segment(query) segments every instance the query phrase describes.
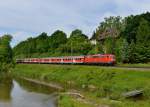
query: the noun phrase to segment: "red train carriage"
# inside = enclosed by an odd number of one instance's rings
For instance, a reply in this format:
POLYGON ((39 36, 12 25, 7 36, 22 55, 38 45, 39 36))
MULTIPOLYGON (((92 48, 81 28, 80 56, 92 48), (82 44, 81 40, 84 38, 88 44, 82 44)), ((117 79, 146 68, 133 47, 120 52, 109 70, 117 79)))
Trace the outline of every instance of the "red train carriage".
POLYGON ((111 65, 115 64, 116 60, 115 61, 115 56, 111 54, 98 54, 94 55, 80 56, 73 56, 57 57, 41 58, 31 58, 21 59, 17 59, 17 63, 34 63, 49 64, 113 64, 111 65))
POLYGON ((63 59, 62 63, 72 63, 77 64, 84 63, 84 58, 86 57, 82 56, 71 56, 67 57, 63 57, 63 59))

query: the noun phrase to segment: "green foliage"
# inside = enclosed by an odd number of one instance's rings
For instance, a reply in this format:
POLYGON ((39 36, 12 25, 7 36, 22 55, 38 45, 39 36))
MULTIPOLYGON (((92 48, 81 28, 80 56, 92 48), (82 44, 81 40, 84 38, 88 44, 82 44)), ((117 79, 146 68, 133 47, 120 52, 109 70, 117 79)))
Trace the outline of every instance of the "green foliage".
POLYGON ((65 44, 67 48, 66 47, 67 50, 65 51, 68 51, 72 54, 78 54, 83 55, 87 54, 90 49, 92 48, 89 39, 88 41, 88 37, 81 32, 83 31, 81 31, 77 29, 78 30, 75 30, 71 33, 70 38, 69 38, 67 43, 65 44))
POLYGON ((150 41, 150 24, 147 20, 142 18, 140 22, 140 25, 138 27, 137 34, 136 39, 137 37, 137 43, 142 43, 148 45, 150 41))
MULTIPOLYGON (((46 33, 43 33, 38 36, 35 40, 36 45, 35 46, 36 48, 35 49, 36 49, 36 52, 40 53, 47 52, 48 51, 48 47, 49 45, 48 45, 48 37, 46 33)), ((34 42, 33 43, 34 43, 34 42)), ((34 45, 34 44, 33 44, 34 45)), ((29 47, 29 46, 28 47, 29 47)))
POLYGON ((0 71, 8 71, 8 69, 9 69, 12 62, 12 58, 13 60, 12 56, 13 58, 12 50, 10 46, 10 42, 12 38, 10 35, 5 35, 1 37, 0 38, 0 71))
POLYGON ((15 46, 13 50, 16 58, 34 57, 43 57, 58 56, 75 55, 84 55, 88 53, 92 48, 92 46, 87 36, 83 34, 81 30, 75 29, 71 34, 69 38, 67 38, 67 35, 62 31, 58 31, 60 30, 55 31, 51 36, 49 36, 45 33, 40 34, 38 37, 34 38, 28 38, 27 40, 20 43, 16 46, 15 46))
POLYGON ((137 53, 140 54, 136 57, 139 57, 136 59, 139 59, 139 62, 150 62, 150 32, 149 28, 150 30, 150 25, 148 21, 144 19, 141 19, 140 25, 139 25, 137 33, 137 37, 135 38, 137 38, 136 47, 137 53))
POLYGON ((103 54, 104 52, 102 48, 103 48, 101 44, 97 43, 97 44, 92 46, 92 49, 87 53, 90 54, 103 54))
POLYGON ((100 24, 96 30, 96 33, 93 34, 94 37, 96 34, 96 38, 99 40, 104 39, 109 37, 113 37, 114 38, 119 36, 121 31, 124 29, 124 23, 121 17, 120 16, 114 17, 111 16, 107 18, 106 17, 104 21, 100 23, 100 24))
POLYGON ((54 32, 51 36, 48 36, 46 32, 45 34, 44 32, 37 37, 33 38, 29 38, 25 41, 20 42, 17 46, 15 46, 13 50, 14 52, 15 57, 18 58, 33 57, 49 57, 47 56, 54 54, 52 53, 56 53, 55 52, 59 46, 65 43, 66 43, 67 40, 66 35, 64 32, 57 30, 59 31, 54 32))
POLYGON ((125 49, 127 44, 126 44, 125 40, 121 37, 117 39, 115 39, 114 43, 115 41, 115 46, 114 51, 113 49, 115 56, 116 54, 116 58, 117 62, 120 62, 124 60, 123 58, 127 57, 128 56, 124 54, 128 53, 126 51, 128 50, 125 49))
POLYGON ((104 46, 105 53, 112 54, 114 54, 115 42, 114 43, 115 39, 113 38, 108 37, 110 38, 105 39, 104 46))
POLYGON ((13 51, 16 58, 16 56, 19 57, 32 57, 33 52, 34 53, 38 53, 37 52, 39 53, 48 52, 48 45, 49 47, 48 42, 48 37, 46 33, 44 33, 40 34, 37 38, 29 38, 25 41, 20 42, 18 45, 13 48, 13 51))
POLYGON ((91 38, 95 38, 99 41, 103 48, 104 53, 110 53, 115 54, 117 59, 119 62, 132 63, 146 63, 150 62, 150 20, 150 13, 146 12, 148 13, 133 16, 133 15, 127 17, 123 19, 122 19, 119 17, 113 17, 105 18, 105 21, 101 23, 99 27, 97 28, 96 33, 93 33, 93 37, 91 38), (96 37, 95 36, 96 34, 96 37))
POLYGON ((54 32, 49 38, 49 52, 55 52, 56 49, 60 46, 66 43, 67 41, 67 36, 64 32, 57 30, 59 31, 54 32))
POLYGON ((58 106, 59 107, 93 107, 93 105, 91 104, 87 104, 83 102, 79 101, 78 101, 74 98, 66 95, 62 95, 59 97, 58 106))
POLYGON ((107 53, 110 54, 115 54, 117 59, 117 61, 121 62, 122 60, 121 53, 123 49, 123 38, 121 36, 121 32, 124 31, 125 27, 125 23, 124 18, 123 20, 120 16, 114 17, 110 16, 112 17, 105 18, 105 20, 101 23, 100 24, 96 30, 96 34, 94 31, 92 38, 96 38, 97 40, 98 42, 99 40, 100 45, 102 48, 101 47, 101 52, 107 53))
MULTIPOLYGON (((145 25, 141 24, 144 23, 148 23, 149 24, 150 20, 149 16, 150 18, 150 14, 148 11, 147 13, 139 15, 135 15, 135 16, 132 15, 125 18, 126 22, 125 20, 126 24, 125 29, 122 33, 128 42, 129 43, 133 42, 132 41, 136 42, 138 37, 140 37, 136 35, 138 35, 139 26, 141 26, 142 25, 146 27, 147 29, 148 26, 144 24, 145 25)), ((146 36, 148 35, 142 34, 146 36)), ((143 30, 145 31, 144 28, 143 30)))
POLYGON ((121 56, 121 61, 125 63, 129 62, 129 48, 128 50, 129 45, 128 42, 124 39, 123 38, 122 46, 123 46, 121 50, 119 51, 122 53, 118 54, 121 56))
POLYGON ((150 20, 148 20, 146 16, 149 15, 150 17, 150 13, 145 13, 147 14, 143 14, 138 16, 129 16, 132 18, 128 18, 127 21, 127 22, 131 20, 134 22, 132 23, 128 23, 126 27, 126 30, 124 31, 126 35, 126 40, 127 40, 129 45, 127 49, 128 55, 129 53, 128 59, 130 63, 139 63, 143 62, 145 63, 150 62, 150 43, 149 45, 150 41, 150 30, 149 32, 150 26, 150 20), (133 26, 134 28, 135 29, 131 28, 130 30, 128 30, 132 24, 132 28, 133 26), (133 33, 130 32, 135 32, 133 33), (133 34, 131 35, 128 34, 133 34))

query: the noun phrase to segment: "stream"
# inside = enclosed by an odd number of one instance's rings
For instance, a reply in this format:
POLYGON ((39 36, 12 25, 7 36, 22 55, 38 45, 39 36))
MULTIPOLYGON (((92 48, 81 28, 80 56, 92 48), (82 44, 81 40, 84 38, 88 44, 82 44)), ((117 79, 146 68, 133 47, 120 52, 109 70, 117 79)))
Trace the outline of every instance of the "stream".
POLYGON ((10 75, 5 74, 1 74, 0 77, 0 107, 57 107, 57 95, 56 97, 57 90, 50 87, 45 86, 38 84, 37 84, 21 79, 12 78, 10 75))

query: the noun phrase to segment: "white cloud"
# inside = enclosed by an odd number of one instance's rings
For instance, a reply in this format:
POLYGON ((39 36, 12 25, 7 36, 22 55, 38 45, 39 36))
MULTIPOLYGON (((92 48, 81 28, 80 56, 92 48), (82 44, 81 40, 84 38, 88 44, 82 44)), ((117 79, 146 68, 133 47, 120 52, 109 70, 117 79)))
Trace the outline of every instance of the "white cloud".
POLYGON ((150 1, 148 0, 94 0, 0 0, 0 32, 6 33, 10 33, 14 35, 13 45, 19 42, 20 41, 25 39, 31 35, 39 34, 41 32, 47 32, 50 34, 56 30, 58 29, 63 30, 67 33, 69 34, 73 29, 78 28, 82 29, 84 33, 88 34, 90 36, 95 29, 98 25, 103 19, 105 17, 107 17, 111 15, 116 16, 120 15, 121 16, 126 16, 132 14, 139 14, 148 11, 150 11, 150 1), (13 33, 16 32, 18 33, 13 33))

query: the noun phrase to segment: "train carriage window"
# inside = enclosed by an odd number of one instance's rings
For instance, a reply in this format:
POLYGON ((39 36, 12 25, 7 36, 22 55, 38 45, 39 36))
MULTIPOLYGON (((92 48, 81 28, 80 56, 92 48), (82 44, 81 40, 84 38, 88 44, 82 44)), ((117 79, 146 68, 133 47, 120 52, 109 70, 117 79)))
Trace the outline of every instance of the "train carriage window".
POLYGON ((102 55, 101 58, 109 58, 105 55, 102 55))
POLYGON ((82 60, 82 58, 76 58, 76 60, 82 60))
POLYGON ((101 56, 91 56, 94 58, 99 58, 103 56, 101 56))
POLYGON ((114 56, 112 55, 110 55, 109 58, 114 58, 114 56))

